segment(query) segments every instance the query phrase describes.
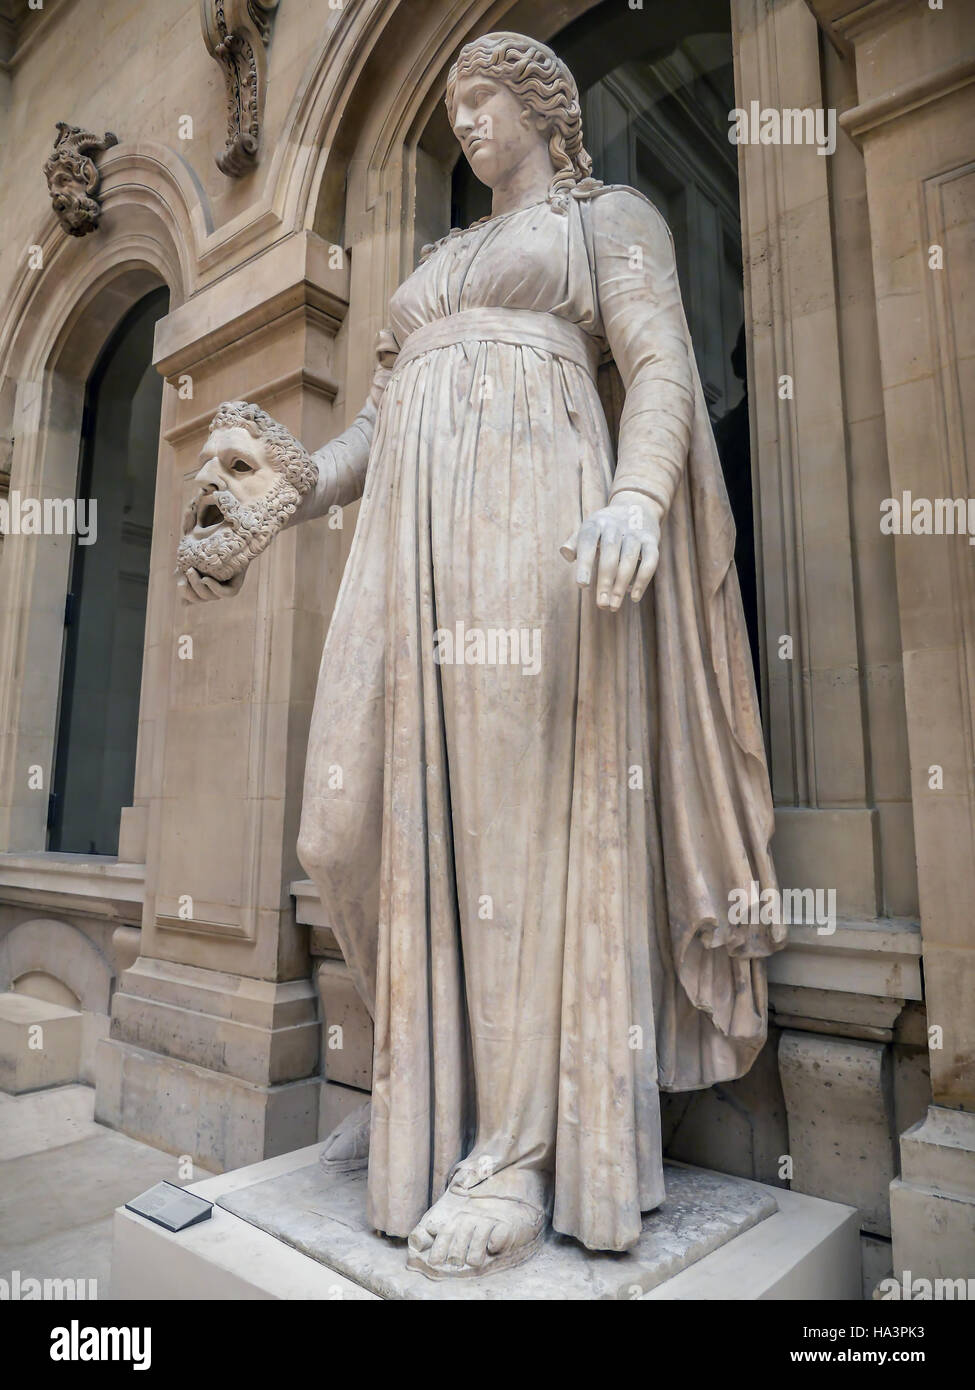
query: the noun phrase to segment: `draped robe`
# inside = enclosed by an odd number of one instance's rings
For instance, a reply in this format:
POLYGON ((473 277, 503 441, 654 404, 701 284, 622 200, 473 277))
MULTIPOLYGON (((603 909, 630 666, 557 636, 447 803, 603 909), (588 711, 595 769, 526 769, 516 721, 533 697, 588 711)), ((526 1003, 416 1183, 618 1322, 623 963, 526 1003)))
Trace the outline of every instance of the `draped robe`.
POLYGON ((734 528, 680 297, 671 234, 654 206, 632 188, 593 186, 485 221, 442 239, 393 295, 371 397, 351 427, 316 455, 320 479, 295 520, 363 496, 360 515, 323 654, 308 751, 299 853, 376 1025, 368 1205, 376 1229, 406 1236, 464 1160, 484 1167, 485 1190, 517 1195, 534 1174, 554 1178, 553 1227, 595 1249, 625 1250, 639 1237, 643 1213, 664 1201, 658 1089, 688 1090, 743 1075, 766 1038, 765 956, 782 944, 783 929, 737 922, 728 912, 731 893, 773 888, 771 800, 748 645, 734 563, 734 528), (642 602, 602 611, 558 551, 579 524, 623 488, 645 493, 664 507, 658 572, 642 602), (504 659, 483 660, 491 633, 518 635, 504 659), (615 393, 604 364, 619 370, 615 393))

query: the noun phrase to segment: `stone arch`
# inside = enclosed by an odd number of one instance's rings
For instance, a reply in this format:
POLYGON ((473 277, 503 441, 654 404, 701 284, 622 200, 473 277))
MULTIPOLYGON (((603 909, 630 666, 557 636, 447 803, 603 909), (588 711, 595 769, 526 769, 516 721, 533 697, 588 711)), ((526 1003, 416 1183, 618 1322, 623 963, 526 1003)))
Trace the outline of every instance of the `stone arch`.
POLYGON ((362 16, 358 26, 331 32, 318 55, 298 102, 289 143, 314 152, 315 160, 305 172, 294 223, 328 232, 334 197, 348 176, 350 191, 360 178, 368 202, 381 198, 384 188, 383 172, 392 168, 408 179, 411 173, 408 148, 419 136, 441 96, 447 70, 458 49, 473 36, 499 28, 522 30, 544 40, 598 4, 600 0, 479 0, 461 7, 451 0, 435 0, 424 6, 420 22, 413 6, 380 7, 362 16), (330 75, 347 74, 344 82, 328 81, 330 75), (377 92, 390 93, 387 100, 377 100, 377 92))
MULTIPOLYGON (((98 157, 103 215, 97 231, 90 237, 68 237, 51 210, 37 229, 32 244, 42 251, 42 268, 31 270, 26 259, 0 325, 0 378, 20 379, 53 370, 78 370, 78 318, 92 310, 107 284, 139 268, 168 286, 175 306, 196 289, 197 268, 211 224, 208 203, 190 168, 165 146, 144 142, 117 145, 98 157)), ((119 318, 138 296, 135 292, 121 308, 119 318)))
POLYGON ((0 942, 0 992, 10 989, 14 983, 29 974, 36 973, 48 976, 66 986, 77 999, 80 1010, 105 1015, 109 1013, 113 974, 112 968, 88 936, 76 927, 55 919, 36 918, 20 923, 11 929, 0 942))
MULTIPOLYGON (((180 303, 195 289, 198 262, 209 227, 208 208, 187 167, 166 147, 147 143, 116 146, 99 158, 103 215, 99 228, 91 237, 70 238, 50 211, 34 235, 43 263, 34 271, 25 262, 0 327, 0 404, 11 416, 0 423, 15 441, 10 486, 25 496, 70 496, 75 492, 86 380, 101 349, 129 309, 152 288, 167 285, 173 305, 180 303)), ((3 598, 0 607, 0 648, 13 654, 0 678, 0 813, 0 848, 36 850, 45 848, 46 798, 28 787, 28 769, 37 766, 51 774, 55 742, 63 631, 62 612, 71 554, 71 536, 46 537, 43 548, 11 534, 3 548, 3 598)))

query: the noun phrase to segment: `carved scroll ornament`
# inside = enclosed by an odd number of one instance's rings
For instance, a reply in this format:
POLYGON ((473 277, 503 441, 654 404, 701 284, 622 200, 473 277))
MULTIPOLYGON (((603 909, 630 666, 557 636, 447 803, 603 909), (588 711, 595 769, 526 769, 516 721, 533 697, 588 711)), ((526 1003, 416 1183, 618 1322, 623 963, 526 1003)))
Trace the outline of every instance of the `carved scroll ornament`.
POLYGON ((68 235, 80 237, 97 229, 102 210, 97 196, 100 178, 93 156, 119 143, 117 136, 109 131, 102 138, 83 128, 62 121, 57 123, 57 134, 53 150, 43 166, 55 212, 68 235))
POLYGON ((266 87, 267 57, 273 19, 279 0, 201 0, 201 21, 208 50, 224 69, 227 88, 228 116, 227 145, 216 161, 221 171, 231 177, 240 177, 252 171, 257 164, 266 87))

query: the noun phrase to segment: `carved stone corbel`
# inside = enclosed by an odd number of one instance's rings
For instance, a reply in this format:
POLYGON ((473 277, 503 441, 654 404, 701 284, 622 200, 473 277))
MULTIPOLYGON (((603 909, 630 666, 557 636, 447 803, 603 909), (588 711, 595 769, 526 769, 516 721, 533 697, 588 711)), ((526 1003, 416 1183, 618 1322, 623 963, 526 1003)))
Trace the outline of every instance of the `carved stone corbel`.
POLYGON ((240 177, 252 171, 257 164, 266 87, 267 54, 274 15, 280 0, 201 0, 201 19, 204 37, 208 50, 224 69, 227 88, 228 114, 227 145, 216 161, 221 171, 231 177, 240 177))
POLYGON ((80 237, 97 229, 102 210, 97 196, 100 178, 93 156, 118 143, 118 136, 108 131, 102 138, 80 127, 62 121, 57 123, 57 134, 53 150, 43 166, 55 212, 64 230, 70 235, 80 237))

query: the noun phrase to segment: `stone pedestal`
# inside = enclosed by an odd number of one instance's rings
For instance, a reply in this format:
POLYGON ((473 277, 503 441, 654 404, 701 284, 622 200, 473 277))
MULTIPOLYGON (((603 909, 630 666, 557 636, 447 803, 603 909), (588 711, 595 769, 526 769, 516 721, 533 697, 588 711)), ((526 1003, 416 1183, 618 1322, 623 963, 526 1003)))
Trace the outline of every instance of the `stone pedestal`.
POLYGON ((860 1272, 856 1213, 850 1208, 689 1166, 668 1164, 665 1169, 668 1199, 660 1211, 646 1215, 642 1240, 626 1255, 588 1253, 576 1242, 554 1235, 525 1266, 479 1278, 433 1281, 406 1269, 406 1243, 381 1237, 369 1229, 365 1216, 365 1175, 325 1176, 318 1162, 321 1144, 196 1184, 190 1189, 216 1203, 211 1219, 174 1236, 123 1208, 116 1213, 113 1259, 113 1293, 136 1299, 245 1298, 458 1300, 721 1299, 858 1299, 860 1272))

